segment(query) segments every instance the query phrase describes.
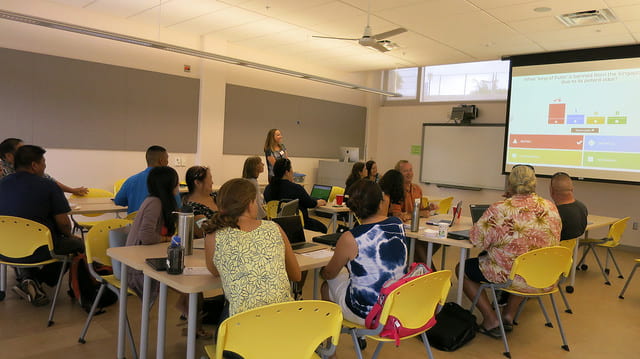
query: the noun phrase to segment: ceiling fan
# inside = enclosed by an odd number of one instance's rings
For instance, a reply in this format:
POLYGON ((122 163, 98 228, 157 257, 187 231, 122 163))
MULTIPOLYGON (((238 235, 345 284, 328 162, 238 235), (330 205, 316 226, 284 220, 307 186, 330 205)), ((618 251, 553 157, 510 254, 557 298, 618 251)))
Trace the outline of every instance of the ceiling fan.
POLYGON ((401 27, 385 32, 373 35, 372 34, 372 30, 370 24, 370 3, 369 5, 369 10, 367 14, 367 25, 365 26, 363 35, 359 38, 343 38, 339 37, 317 36, 312 36, 316 38, 333 39, 341 40, 356 41, 361 45, 375 49, 381 52, 386 52, 399 46, 386 38, 388 38, 405 32, 408 30, 401 27))

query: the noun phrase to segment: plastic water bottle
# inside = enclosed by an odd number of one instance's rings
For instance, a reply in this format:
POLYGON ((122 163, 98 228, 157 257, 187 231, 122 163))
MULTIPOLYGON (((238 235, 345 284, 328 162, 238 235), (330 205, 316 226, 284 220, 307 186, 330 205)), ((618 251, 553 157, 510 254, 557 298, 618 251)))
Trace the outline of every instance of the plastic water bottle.
POLYGON ((181 244, 181 240, 180 236, 174 236, 171 241, 171 243, 167 250, 167 255, 168 263, 167 274, 182 274, 184 267, 184 249, 181 244))
POLYGON ((420 220, 419 214, 420 208, 421 198, 416 198, 414 201, 414 205, 412 214, 411 223, 411 231, 416 233, 419 229, 419 218, 420 220))
POLYGON ((176 212, 178 215, 178 234, 182 240, 182 246, 184 250, 185 255, 191 255, 193 252, 194 224, 194 215, 192 207, 187 205, 185 205, 181 208, 180 212, 176 212))

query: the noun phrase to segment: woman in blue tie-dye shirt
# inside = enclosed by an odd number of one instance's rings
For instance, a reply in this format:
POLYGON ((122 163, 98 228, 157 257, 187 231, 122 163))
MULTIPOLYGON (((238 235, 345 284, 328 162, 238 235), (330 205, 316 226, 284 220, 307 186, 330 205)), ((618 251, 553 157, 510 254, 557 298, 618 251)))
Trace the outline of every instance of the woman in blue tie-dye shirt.
POLYGON ((361 225, 342 235, 337 243, 334 254, 327 266, 322 269, 321 274, 326 281, 322 287, 323 299, 338 303, 342 308, 344 318, 361 325, 377 299, 382 286, 386 281, 399 279, 405 272, 407 261, 407 246, 402 221, 396 217, 387 217, 388 203, 384 203, 382 192, 379 186, 371 181, 360 180, 352 185, 348 206, 361 221, 361 225))

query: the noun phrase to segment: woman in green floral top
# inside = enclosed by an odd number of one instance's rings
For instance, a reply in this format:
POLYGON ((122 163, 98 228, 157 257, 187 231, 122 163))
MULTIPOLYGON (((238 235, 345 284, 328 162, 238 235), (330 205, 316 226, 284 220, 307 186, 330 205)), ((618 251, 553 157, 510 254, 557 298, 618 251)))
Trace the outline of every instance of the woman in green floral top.
MULTIPOLYGON (((470 240, 478 248, 484 251, 478 258, 469 258, 465 265, 464 293, 471 299, 475 297, 481 282, 503 283, 507 281, 513 263, 518 256, 535 249, 558 245, 561 231, 561 221, 556 207, 552 202, 538 196, 535 192, 536 180, 533 168, 526 165, 514 166, 508 178, 508 191, 513 196, 490 206, 473 227, 470 234, 470 240)), ((484 317, 479 331, 495 338, 500 338, 499 321, 487 296, 484 292, 479 298, 478 307, 484 317)), ((512 329, 512 321, 519 305, 523 298, 519 296, 510 296, 506 307, 503 311, 502 317, 507 329, 512 329)), ((535 292, 534 288, 528 287, 521 277, 516 277, 513 286, 518 290, 526 292, 535 292)))

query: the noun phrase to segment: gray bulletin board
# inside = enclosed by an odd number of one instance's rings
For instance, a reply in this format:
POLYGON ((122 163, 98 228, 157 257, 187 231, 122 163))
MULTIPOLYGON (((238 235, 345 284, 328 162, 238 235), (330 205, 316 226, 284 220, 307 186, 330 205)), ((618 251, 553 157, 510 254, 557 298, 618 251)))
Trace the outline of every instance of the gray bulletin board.
POLYGON ((0 137, 18 137, 26 142, 49 148, 60 148, 102 150, 127 150, 144 151, 149 146, 155 144, 165 146, 170 152, 195 153, 197 146, 199 95, 199 79, 178 76, 15 50, 0 48, 0 137))
POLYGON ((230 84, 226 85, 226 94, 223 153, 228 154, 236 154, 243 155, 262 154, 267 133, 272 128, 281 129, 290 157, 338 158, 340 146, 360 147, 360 156, 364 155, 366 120, 366 108, 364 107, 251 88, 230 84))

